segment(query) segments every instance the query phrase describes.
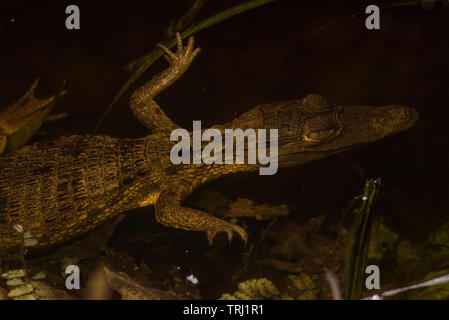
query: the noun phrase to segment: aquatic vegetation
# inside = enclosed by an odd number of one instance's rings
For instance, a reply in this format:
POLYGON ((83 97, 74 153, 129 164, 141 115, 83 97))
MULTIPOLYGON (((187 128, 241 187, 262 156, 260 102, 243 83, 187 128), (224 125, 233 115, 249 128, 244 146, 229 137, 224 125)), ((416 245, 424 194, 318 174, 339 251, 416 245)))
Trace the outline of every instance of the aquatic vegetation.
POLYGON ((6 284, 9 289, 8 298, 16 300, 31 300, 46 299, 50 297, 51 289, 44 284, 40 280, 46 279, 46 274, 42 272, 36 273, 30 280, 26 279, 26 271, 23 269, 15 269, 2 274, 2 278, 6 283, 6 284))
POLYGON ((383 224, 379 223, 377 226, 376 230, 373 230, 373 234, 371 238, 368 253, 368 260, 373 261, 380 261, 385 253, 388 251, 393 251, 397 240, 398 240, 399 236, 383 224))
POLYGON ((346 299, 360 299, 364 283, 361 278, 365 276, 365 269, 367 265, 367 262, 369 246, 374 219, 372 212, 373 206, 374 204, 381 185, 381 178, 370 179, 365 182, 365 186, 361 201, 361 205, 354 212, 354 214, 356 221, 353 225, 353 229, 348 238, 348 245, 347 250, 348 254, 346 263, 346 267, 345 296, 346 299))
POLYGON ((238 284, 238 288, 233 294, 225 293, 218 300, 313 300, 317 299, 316 293, 317 293, 316 287, 311 277, 305 274, 299 275, 288 275, 287 278, 290 284, 285 288, 284 292, 280 291, 272 281, 266 278, 255 279, 244 281, 238 284))

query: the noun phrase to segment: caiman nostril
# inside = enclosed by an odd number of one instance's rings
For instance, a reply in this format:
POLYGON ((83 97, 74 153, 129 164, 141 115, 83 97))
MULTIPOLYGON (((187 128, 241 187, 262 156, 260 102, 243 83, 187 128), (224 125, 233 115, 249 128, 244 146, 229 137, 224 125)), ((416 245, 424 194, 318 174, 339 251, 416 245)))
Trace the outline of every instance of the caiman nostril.
POLYGON ((405 117, 409 117, 412 116, 413 112, 413 109, 412 109, 408 107, 404 107, 402 108, 403 110, 403 114, 405 117))
POLYGON ((417 120, 419 116, 418 112, 414 109, 409 107, 403 107, 403 117, 404 119, 417 120))
POLYGON ((388 112, 388 121, 394 126, 395 130, 401 131, 406 129, 410 127, 415 124, 418 119, 418 114, 416 110, 412 108, 403 106, 398 106, 391 108, 388 112))
POLYGON ((409 118, 411 114, 409 110, 409 108, 405 107, 401 107, 400 114, 399 112, 399 117, 400 119, 404 119, 404 120, 409 118))

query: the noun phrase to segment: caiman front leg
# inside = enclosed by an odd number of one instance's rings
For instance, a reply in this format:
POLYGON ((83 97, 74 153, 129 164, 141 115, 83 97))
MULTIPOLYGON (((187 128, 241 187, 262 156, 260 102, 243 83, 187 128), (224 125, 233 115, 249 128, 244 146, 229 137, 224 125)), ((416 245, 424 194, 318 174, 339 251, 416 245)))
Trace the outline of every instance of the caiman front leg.
POLYGON ((40 79, 36 79, 24 96, 15 103, 0 112, 0 154, 3 153, 7 143, 7 137, 17 131, 29 121, 36 113, 44 108, 54 101, 57 95, 55 95, 45 99, 39 99, 34 96, 34 92, 40 79))
POLYGON ((229 241, 231 241, 233 237, 233 232, 236 232, 246 244, 247 238, 247 234, 245 230, 239 226, 213 216, 203 211, 181 206, 182 199, 186 196, 182 191, 188 189, 188 185, 184 188, 182 184, 165 191, 161 194, 155 206, 155 215, 158 222, 167 226, 179 229, 195 231, 201 231, 206 233, 209 243, 212 244, 214 238, 217 233, 222 232, 226 233, 229 241))
MULTIPOLYGON (((199 48, 194 49, 194 41, 193 36, 189 38, 187 46, 183 47, 181 36, 177 32, 177 51, 175 54, 162 45, 158 45, 166 52, 165 58, 170 62, 170 67, 154 77, 144 85, 132 94, 130 104, 133 112, 137 119, 155 133, 159 132, 168 133, 179 127, 168 118, 154 100, 155 96, 165 89, 182 76, 189 67, 196 56, 200 52, 199 48)), ((198 210, 181 206, 181 200, 189 194, 191 190, 187 181, 183 187, 183 183, 176 185, 161 193, 155 207, 156 218, 159 223, 167 226, 185 230, 201 231, 206 232, 210 245, 218 232, 225 232, 230 242, 233 236, 233 232, 237 232, 246 243, 247 237, 246 232, 240 227, 223 220, 215 217, 205 212, 198 210)))
POLYGON ((194 41, 193 36, 189 38, 187 46, 183 47, 181 35, 177 32, 177 52, 173 53, 163 45, 158 44, 166 54, 164 56, 170 64, 169 68, 156 75, 144 85, 138 89, 131 95, 130 106, 134 114, 138 120, 155 133, 160 132, 170 132, 174 129, 179 127, 169 119, 154 100, 154 97, 165 89, 182 76, 189 67, 196 56, 200 52, 200 48, 194 49, 194 41))

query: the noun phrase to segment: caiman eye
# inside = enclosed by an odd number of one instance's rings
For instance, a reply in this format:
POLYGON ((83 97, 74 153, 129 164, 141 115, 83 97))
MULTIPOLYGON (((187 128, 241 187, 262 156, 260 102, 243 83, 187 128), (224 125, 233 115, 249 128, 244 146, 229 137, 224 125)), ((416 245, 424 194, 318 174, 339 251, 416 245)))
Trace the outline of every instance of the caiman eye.
POLYGON ((324 139, 330 136, 335 130, 333 129, 326 129, 324 130, 318 130, 310 132, 305 136, 305 140, 308 141, 319 141, 324 139))

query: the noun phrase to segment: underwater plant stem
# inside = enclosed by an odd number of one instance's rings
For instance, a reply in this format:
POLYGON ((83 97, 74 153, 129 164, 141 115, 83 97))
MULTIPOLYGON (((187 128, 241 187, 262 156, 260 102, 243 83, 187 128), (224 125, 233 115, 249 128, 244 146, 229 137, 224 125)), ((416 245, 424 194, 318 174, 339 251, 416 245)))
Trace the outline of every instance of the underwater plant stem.
POLYGON ((359 300, 364 286, 364 277, 368 253, 370 239, 374 221, 373 208, 375 202, 381 185, 381 178, 369 179, 366 181, 362 198, 362 202, 359 208, 355 209, 356 221, 354 224, 353 232, 350 236, 352 241, 352 246, 349 250, 349 255, 347 263, 347 270, 345 295, 345 299, 350 300, 359 300))

